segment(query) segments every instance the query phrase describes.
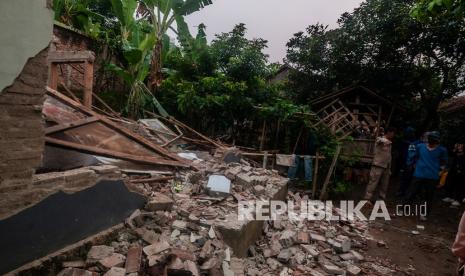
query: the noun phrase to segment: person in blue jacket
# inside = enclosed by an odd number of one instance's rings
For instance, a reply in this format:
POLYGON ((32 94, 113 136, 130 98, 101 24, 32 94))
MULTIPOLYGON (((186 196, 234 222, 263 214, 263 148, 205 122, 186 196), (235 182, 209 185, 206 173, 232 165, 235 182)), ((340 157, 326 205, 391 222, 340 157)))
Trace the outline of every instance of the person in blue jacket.
MULTIPOLYGON (((417 195, 422 194, 422 203, 426 203, 427 211, 426 215, 430 214, 436 188, 439 184, 440 172, 446 169, 446 167, 448 160, 448 153, 446 148, 440 145, 440 134, 436 130, 427 134, 427 143, 418 144, 416 148, 416 158, 415 169, 412 182, 406 197, 404 200, 404 204, 411 204, 417 195)), ((427 219, 425 215, 419 218, 424 221, 427 219)))

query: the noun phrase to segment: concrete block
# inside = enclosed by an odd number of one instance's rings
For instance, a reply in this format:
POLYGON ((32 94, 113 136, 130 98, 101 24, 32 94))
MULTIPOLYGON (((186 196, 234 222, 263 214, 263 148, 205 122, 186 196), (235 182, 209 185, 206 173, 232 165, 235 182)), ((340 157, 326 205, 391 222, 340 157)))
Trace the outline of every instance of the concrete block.
POLYGON ((159 193, 155 193, 151 200, 147 203, 146 209, 150 211, 169 211, 172 209, 174 202, 171 198, 163 194, 159 193))
POLYGON ((209 178, 207 185, 208 194, 211 196, 221 197, 225 197, 230 195, 231 191, 231 182, 229 179, 222 175, 211 175, 209 178))

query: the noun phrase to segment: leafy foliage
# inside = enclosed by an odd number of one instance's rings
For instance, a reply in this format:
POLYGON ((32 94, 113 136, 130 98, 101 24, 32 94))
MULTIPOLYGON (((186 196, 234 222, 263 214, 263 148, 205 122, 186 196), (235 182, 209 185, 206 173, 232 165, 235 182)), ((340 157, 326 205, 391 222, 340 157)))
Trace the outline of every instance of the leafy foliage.
POLYGON ((465 9, 465 0, 420 0, 414 7, 411 12, 412 16, 420 20, 425 21, 441 17, 445 17, 459 19, 463 20, 465 9))
POLYGON ((291 76, 292 97, 299 101, 306 101, 310 98, 357 83, 366 85, 414 110, 411 117, 421 119, 420 130, 438 126, 437 110, 440 102, 460 93, 464 87, 464 59, 463 44, 465 40, 465 20, 452 25, 440 20, 423 23, 412 18, 409 13, 415 1, 394 0, 390 1, 374 0, 367 0, 351 13, 343 14, 339 21, 339 28, 331 31, 319 24, 308 27, 306 33, 298 33, 289 41, 287 60, 296 70, 291 76), (417 98, 420 99, 420 105, 416 104, 417 98))

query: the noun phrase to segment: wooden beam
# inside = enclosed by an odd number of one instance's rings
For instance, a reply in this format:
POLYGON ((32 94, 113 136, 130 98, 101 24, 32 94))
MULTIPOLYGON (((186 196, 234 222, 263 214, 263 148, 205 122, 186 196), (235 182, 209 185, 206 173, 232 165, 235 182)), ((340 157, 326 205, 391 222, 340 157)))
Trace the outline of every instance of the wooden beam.
MULTIPOLYGON (((174 125, 177 125, 185 129, 186 129, 200 137, 206 141, 214 145, 215 147, 220 148, 225 148, 225 146, 218 143, 206 136, 198 132, 192 128, 179 121, 173 117, 166 118, 149 111, 145 110, 144 111, 144 112, 150 115, 168 122, 174 125)), ((184 137, 184 139, 188 140, 188 138, 184 137)), ((190 139, 191 141, 196 139, 190 139)))
POLYGON ((91 109, 92 105, 92 101, 93 77, 93 63, 86 61, 84 65, 84 93, 83 102, 84 106, 85 106, 91 109))
POLYGON ((48 62, 53 63, 76 63, 91 62, 93 63, 95 59, 95 54, 91 51, 51 51, 48 55, 48 59, 47 57, 48 62))
POLYGON ((188 169, 189 165, 180 162, 164 159, 149 157, 137 156, 114 151, 80 144, 76 143, 53 138, 49 137, 45 137, 46 144, 53 145, 59 147, 78 151, 84 153, 106 157, 119 159, 134 162, 145 164, 154 165, 159 165, 177 167, 184 167, 188 169))
POLYGON ((93 117, 87 117, 87 118, 75 121, 71 123, 64 124, 60 124, 55 126, 49 127, 45 129, 45 134, 47 135, 58 132, 67 130, 85 125, 99 121, 99 118, 93 117))
POLYGON ((66 86, 64 82, 62 82, 59 84, 63 87, 73 100, 79 103, 80 103, 80 101, 78 97, 66 86))
POLYGON ((161 177, 151 178, 143 179, 131 180, 129 181, 133 184, 148 183, 166 182, 165 181, 173 180, 174 178, 174 176, 165 176, 167 177, 161 177))
POLYGON ((50 67, 49 86, 53 89, 55 89, 56 91, 58 84, 58 68, 57 64, 52 63, 50 66, 50 67))
POLYGON ((67 104, 74 108, 79 110, 89 116, 97 117, 103 123, 107 126, 115 130, 131 139, 160 154, 164 156, 185 164, 188 164, 187 160, 184 159, 172 153, 160 146, 153 143, 149 141, 143 137, 135 133, 130 131, 123 127, 113 122, 107 118, 98 114, 90 109, 76 102, 55 90, 51 89, 52 88, 46 86, 47 94, 57 99, 58 100, 67 104))

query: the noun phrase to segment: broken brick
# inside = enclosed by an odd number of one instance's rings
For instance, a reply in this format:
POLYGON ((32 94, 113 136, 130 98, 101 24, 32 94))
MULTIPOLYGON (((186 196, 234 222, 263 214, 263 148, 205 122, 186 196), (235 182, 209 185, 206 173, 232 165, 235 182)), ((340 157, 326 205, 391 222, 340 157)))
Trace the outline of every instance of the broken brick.
POLYGON ((113 254, 99 261, 99 264, 108 269, 108 268, 117 267, 122 267, 124 266, 126 257, 124 255, 117 253, 113 253, 113 254))
POLYGON ((170 244, 168 242, 164 241, 160 241, 148 246, 147 246, 143 248, 143 252, 148 256, 150 256, 158 254, 170 248, 170 244))
POLYGON ((171 198, 163 194, 159 193, 155 193, 151 200, 147 203, 146 208, 147 210, 152 211, 169 211, 172 209, 174 202, 171 198))
POLYGON ((137 247, 133 247, 129 248, 127 254, 126 259, 125 270, 126 268, 126 273, 136 273, 140 272, 141 268, 142 258, 142 247, 138 246, 137 247))
POLYGON ((307 232, 303 232, 301 231, 297 233, 296 243, 301 244, 309 244, 310 240, 309 235, 307 232))

